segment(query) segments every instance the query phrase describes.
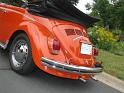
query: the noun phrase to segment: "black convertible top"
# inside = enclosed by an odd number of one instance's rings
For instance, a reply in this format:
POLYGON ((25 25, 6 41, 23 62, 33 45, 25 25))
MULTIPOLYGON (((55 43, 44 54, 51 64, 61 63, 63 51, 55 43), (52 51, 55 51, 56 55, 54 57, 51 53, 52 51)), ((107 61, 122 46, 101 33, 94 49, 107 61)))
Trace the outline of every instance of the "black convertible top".
POLYGON ((92 26, 95 22, 99 21, 99 19, 94 18, 84 13, 75 7, 75 6, 68 2, 68 0, 41 0, 43 1, 36 2, 34 3, 40 5, 40 7, 36 8, 36 5, 35 7, 31 7, 32 9, 36 9, 36 10, 40 11, 40 14, 43 15, 54 18, 62 20, 69 21, 82 25, 84 25, 88 27, 92 26))

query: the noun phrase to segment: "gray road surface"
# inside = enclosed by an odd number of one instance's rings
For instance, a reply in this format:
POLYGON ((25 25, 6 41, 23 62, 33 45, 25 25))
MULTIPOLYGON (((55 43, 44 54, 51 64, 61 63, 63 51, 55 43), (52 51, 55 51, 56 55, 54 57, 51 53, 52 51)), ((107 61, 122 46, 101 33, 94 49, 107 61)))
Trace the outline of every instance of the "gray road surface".
POLYGON ((64 79, 49 75, 39 70, 33 71, 35 72, 28 76, 22 76, 12 71, 11 70, 9 64, 8 57, 8 53, 4 52, 0 49, 0 93, 120 93, 120 92, 100 82, 98 82, 91 80, 89 81, 85 84, 82 82, 78 80, 74 80, 64 79))

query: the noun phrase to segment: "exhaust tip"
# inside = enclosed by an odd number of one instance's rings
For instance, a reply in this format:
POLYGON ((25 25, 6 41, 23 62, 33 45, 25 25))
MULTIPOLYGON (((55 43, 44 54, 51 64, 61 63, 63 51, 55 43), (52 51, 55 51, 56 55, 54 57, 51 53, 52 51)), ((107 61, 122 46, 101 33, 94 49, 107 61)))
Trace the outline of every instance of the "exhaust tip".
POLYGON ((88 81, 82 78, 80 78, 78 79, 84 83, 86 83, 88 81))

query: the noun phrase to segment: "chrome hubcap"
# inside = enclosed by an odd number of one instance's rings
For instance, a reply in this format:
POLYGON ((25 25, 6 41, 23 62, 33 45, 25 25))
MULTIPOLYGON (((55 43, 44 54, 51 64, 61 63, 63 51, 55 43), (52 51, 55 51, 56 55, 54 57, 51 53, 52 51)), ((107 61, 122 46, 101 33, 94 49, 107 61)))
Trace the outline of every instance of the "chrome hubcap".
POLYGON ((12 53, 12 61, 15 67, 19 67, 23 66, 26 62, 28 57, 28 46, 26 42, 27 41, 21 40, 19 40, 15 45, 13 48, 12 53))

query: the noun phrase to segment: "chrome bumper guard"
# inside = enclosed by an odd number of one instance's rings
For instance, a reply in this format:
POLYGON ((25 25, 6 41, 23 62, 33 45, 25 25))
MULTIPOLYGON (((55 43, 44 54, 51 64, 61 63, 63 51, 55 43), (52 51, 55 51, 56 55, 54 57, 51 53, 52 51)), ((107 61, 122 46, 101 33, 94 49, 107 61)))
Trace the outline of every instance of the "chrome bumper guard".
POLYGON ((69 65, 67 64, 63 64, 59 62, 52 60, 42 57, 42 64, 48 67, 53 68, 57 70, 58 70, 71 73, 78 74, 89 74, 94 75, 99 73, 102 72, 102 68, 98 67, 100 68, 92 68, 80 66, 69 65))

